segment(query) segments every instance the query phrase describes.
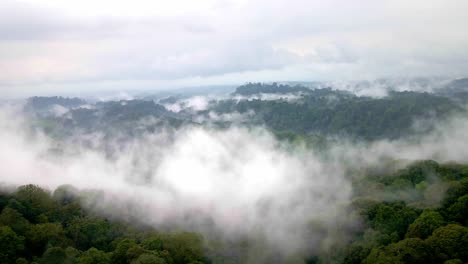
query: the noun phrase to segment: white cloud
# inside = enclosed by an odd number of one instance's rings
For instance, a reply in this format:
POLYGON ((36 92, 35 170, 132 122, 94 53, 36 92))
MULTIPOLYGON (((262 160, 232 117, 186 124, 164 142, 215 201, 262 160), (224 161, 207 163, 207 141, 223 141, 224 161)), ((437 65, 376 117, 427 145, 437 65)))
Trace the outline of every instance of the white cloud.
MULTIPOLYGON (((120 218, 136 220, 157 227, 170 225, 201 232, 208 236, 212 231, 221 230, 229 239, 241 236, 264 237, 268 245, 283 252, 311 248, 319 243, 323 235, 317 232, 316 236, 310 236, 304 231, 312 220, 322 223, 324 227, 331 228, 342 217, 338 217, 351 195, 350 182, 344 178, 343 170, 324 166, 313 153, 299 151, 293 153, 281 148, 273 136, 263 130, 251 130, 236 128, 220 131, 203 128, 188 127, 170 135, 163 133, 149 135, 145 138, 128 140, 121 150, 109 157, 99 150, 80 148, 78 144, 64 145, 64 154, 56 155, 50 153, 50 149, 56 146, 51 139, 40 135, 32 137, 18 132, 28 130, 18 120, 26 121, 2 108, 0 112, 0 162, 11 165, 0 167, 0 185, 36 184, 53 189, 63 184, 71 184, 77 188, 104 191, 97 201, 89 201, 87 205, 104 214, 116 215, 120 218), (212 221, 208 227, 199 223, 205 219, 212 221)), ((104 140, 98 136, 94 139, 98 141, 104 140)))
MULTIPOLYGON (((9 166, 0 166, 0 185, 14 186, 33 183, 53 189, 63 184, 71 184, 77 188, 103 191, 97 199, 87 201, 86 205, 100 213, 133 221, 139 221, 157 228, 169 225, 200 232, 209 236, 216 229, 230 239, 240 236, 264 237, 270 250, 283 253, 299 250, 310 252, 334 244, 329 240, 338 239, 340 243, 346 238, 347 230, 356 224, 347 207, 352 197, 351 178, 347 173, 349 168, 358 169, 379 165, 385 159, 434 159, 438 161, 468 162, 468 140, 466 136, 468 121, 465 117, 452 119, 439 125, 432 134, 420 137, 417 141, 404 139, 393 141, 384 140, 362 145, 345 141, 337 142, 325 153, 316 153, 311 150, 290 146, 286 149, 267 131, 260 129, 233 128, 220 130, 198 127, 187 127, 170 134, 163 132, 123 142, 119 139, 111 156, 107 155, 97 147, 93 150, 76 144, 61 144, 64 152, 49 151, 58 145, 48 137, 28 133, 28 121, 15 114, 11 109, 1 108, 0 113, 0 162, 9 166), (317 229, 311 228, 311 223, 315 223, 317 229)), ((93 145, 102 146, 106 139, 100 135, 84 135, 87 141, 95 141, 93 145)))
MULTIPOLYGON (((5 0, 0 17, 0 70, 5 73, 0 76, 1 93, 15 94, 14 88, 25 89, 30 94, 44 90, 43 85, 65 87, 79 83, 91 90, 106 82, 129 81, 121 84, 132 90, 134 84, 143 81, 176 85, 184 80, 191 80, 192 85, 204 85, 216 79, 219 83, 243 83, 247 74, 251 79, 270 80, 364 79, 383 76, 460 75, 468 71, 468 34, 464 28, 468 21, 463 11, 468 5, 466 1, 453 0, 419 1, 359 1, 359 3, 347 1, 264 0, 250 1, 166 1, 59 1, 5 0)), ((48 88, 52 92, 60 89, 48 88)))

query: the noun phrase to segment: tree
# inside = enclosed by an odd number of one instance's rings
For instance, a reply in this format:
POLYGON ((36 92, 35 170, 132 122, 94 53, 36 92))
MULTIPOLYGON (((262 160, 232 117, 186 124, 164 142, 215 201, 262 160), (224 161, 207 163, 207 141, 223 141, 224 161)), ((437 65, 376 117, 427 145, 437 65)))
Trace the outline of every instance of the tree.
POLYGON ((460 259, 465 262, 468 261, 468 228, 460 225, 454 224, 450 224, 436 229, 430 237, 426 241, 431 248, 434 253, 436 258, 441 261, 452 259, 460 259))
POLYGON ((17 258, 17 256, 24 248, 24 237, 17 235, 11 228, 7 226, 2 226, 4 227, 0 227, 0 263, 4 263, 6 264, 10 263, 14 263, 17 258))
POLYGON ((78 263, 81 252, 78 250, 70 246, 66 248, 65 251, 67 258, 65 264, 74 264, 78 263))
POLYGON ((365 264, 377 264, 404 263, 425 264, 431 261, 431 255, 430 248, 419 238, 408 238, 395 243, 394 243, 382 248, 374 248, 369 255, 363 262, 365 264))
POLYGON ((124 239, 118 243, 115 249, 112 253, 111 260, 112 263, 119 264, 123 264, 127 263, 127 259, 126 255, 127 251, 131 246, 136 245, 135 241, 131 239, 124 239))
POLYGON ((366 258, 370 251, 370 249, 366 248, 361 245, 357 244, 352 244, 347 250, 346 255, 344 259, 344 263, 351 264, 359 264, 366 258))
POLYGON ((460 197, 459 197, 456 202, 451 205, 447 210, 448 218, 454 221, 456 221, 463 224, 467 224, 468 222, 468 194, 465 195, 460 197))
POLYGON ((28 244, 31 251, 36 254, 41 254, 45 249, 48 245, 53 246, 62 246, 65 242, 65 238, 63 229, 61 225, 57 223, 46 223, 40 224, 33 225, 29 234, 27 238, 28 244))
POLYGON ((145 253, 145 254, 140 255, 137 259, 131 262, 131 264, 166 264, 166 262, 164 259, 152 254, 145 253))
POLYGON ((117 264, 122 264, 129 263, 133 260, 137 258, 146 251, 132 239, 124 239, 117 244, 116 248, 113 252, 111 258, 111 262, 117 264))
POLYGON ((158 235, 154 235, 142 241, 142 244, 145 249, 152 250, 159 250, 157 251, 163 250, 163 239, 158 235))
POLYGON ((108 254, 95 248, 90 248, 90 249, 84 252, 79 259, 79 263, 82 264, 110 264, 110 258, 108 254))
POLYGON ((24 258, 18 258, 15 262, 15 264, 28 264, 28 261, 24 258))
POLYGON ((98 249, 105 250, 109 250, 111 245, 112 240, 118 235, 112 231, 112 225, 107 221, 101 219, 90 217, 86 217, 84 218, 79 218, 72 221, 69 225, 66 231, 67 235, 75 242, 77 248, 81 250, 85 250, 94 247, 98 249))
POLYGON ((203 260, 204 255, 203 252, 203 238, 199 235, 194 233, 186 232, 182 232, 180 233, 176 233, 163 236, 163 247, 169 252, 172 257, 174 264, 178 264, 189 263, 189 262, 203 260))
POLYGON ((412 164, 407 168, 402 171, 403 172, 400 176, 400 178, 406 179, 410 181, 413 185, 415 185, 425 180, 426 179, 426 175, 431 174, 432 174, 439 168, 439 164, 437 162, 430 160, 425 160, 423 161, 419 161, 412 164))
POLYGON ((406 238, 417 237, 424 239, 430 236, 434 230, 444 225, 445 222, 442 216, 438 212, 427 210, 422 213, 409 227, 406 234, 406 238))
POLYGON ((465 178, 460 181, 454 181, 450 182, 449 188, 447 189, 444 200, 443 201, 443 206, 446 208, 450 207, 449 206, 457 201, 459 197, 463 196, 468 193, 468 178, 465 178))
POLYGON ((50 198, 50 194, 34 185, 28 185, 19 188, 15 194, 7 197, 3 202, 4 206, 0 214, 0 263, 26 263, 30 260, 37 264, 50 263, 76 264, 111 263, 121 264, 136 263, 159 263, 163 264, 190 263, 200 263, 204 261, 202 236, 192 233, 183 233, 161 234, 151 231, 140 231, 120 222, 114 223, 98 216, 89 216, 76 201, 68 200, 67 196, 61 191, 56 192, 56 199, 62 201, 59 203, 54 201, 48 205, 50 201, 44 195, 50 198), (35 222, 31 223, 21 214, 31 209, 30 216, 35 222), (60 212, 61 216, 55 216, 56 212, 60 212), (140 244, 141 238, 147 238, 140 244), (77 250, 75 246, 84 251, 77 250), (14 231, 23 232, 20 234, 14 231))
POLYGON ((5 225, 11 227, 15 233, 23 235, 30 229, 30 223, 23 217, 21 213, 20 213, 16 210, 9 207, 5 207, 0 215, 0 225, 5 225))
POLYGON ((74 218, 83 216, 83 211, 79 203, 79 199, 78 190, 77 190, 71 186, 67 185, 62 185, 55 190, 53 194, 53 200, 57 202, 60 206, 59 211, 56 217, 56 220, 62 222, 66 222, 70 221, 74 218))
POLYGON ((0 210, 4 210, 3 209, 8 203, 10 199, 9 195, 4 193, 0 192, 0 210))
POLYGON ((402 202, 398 202, 396 203, 383 203, 379 204, 375 207, 369 211, 370 224, 374 228, 387 234, 396 232, 400 238, 406 233, 408 227, 418 216, 417 212, 413 209, 408 207, 402 202))
POLYGON ((70 203, 75 202, 78 196, 78 190, 72 186, 70 185, 62 185, 55 189, 53 193, 53 199, 62 205, 66 205, 70 203))
POLYGON ((41 222, 40 220, 44 221, 44 216, 50 216, 54 215, 53 209, 54 207, 54 203, 50 196, 48 192, 41 188, 35 185, 30 184, 30 185, 19 186, 14 196, 16 199, 22 206, 21 208, 13 208, 19 211, 22 215, 32 223, 36 223, 41 222))
POLYGON ((62 264, 65 262, 67 257, 65 252, 62 248, 58 247, 51 247, 46 250, 43 255, 40 261, 41 264, 62 264))
POLYGON ((443 263, 445 264, 464 264, 462 263, 464 262, 459 259, 450 259, 452 260, 448 260, 443 263))
POLYGON ((130 262, 136 259, 146 251, 140 246, 141 245, 135 244, 128 249, 126 253, 126 257, 129 263, 130 262))

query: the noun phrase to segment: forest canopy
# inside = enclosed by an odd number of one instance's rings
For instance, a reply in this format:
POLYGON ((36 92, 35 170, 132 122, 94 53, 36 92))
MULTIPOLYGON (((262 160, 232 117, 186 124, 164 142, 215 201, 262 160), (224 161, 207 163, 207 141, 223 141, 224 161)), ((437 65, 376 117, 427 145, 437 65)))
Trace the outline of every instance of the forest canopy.
MULTIPOLYGON (((461 263, 468 261, 468 165, 456 164, 439 164, 433 161, 421 161, 412 164, 389 175, 377 175, 367 172, 365 177, 355 182, 356 194, 351 204, 349 214, 357 214, 364 224, 355 231, 349 242, 334 250, 311 255, 303 260, 309 263, 461 263), (368 190, 379 188, 382 193, 411 193, 411 197, 386 202, 368 190), (431 200, 431 193, 440 186, 444 186, 445 193, 442 200, 435 203, 431 200)), ((19 186, 14 192, 3 192, 0 197, 0 263, 159 263, 163 264, 202 263, 243 263, 246 256, 239 255, 234 258, 221 255, 219 246, 222 242, 208 241, 200 234, 183 231, 162 232, 147 226, 105 218, 82 207, 80 200, 85 197, 70 186, 59 187, 52 193, 36 185, 19 186)))

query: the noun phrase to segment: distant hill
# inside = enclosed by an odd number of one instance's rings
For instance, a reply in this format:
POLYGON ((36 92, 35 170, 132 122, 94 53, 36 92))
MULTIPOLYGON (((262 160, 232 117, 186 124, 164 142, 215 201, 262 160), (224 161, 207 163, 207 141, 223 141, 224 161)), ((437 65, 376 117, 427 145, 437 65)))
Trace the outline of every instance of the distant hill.
POLYGON ((448 86, 449 87, 453 89, 458 89, 468 91, 468 78, 460 78, 462 79, 457 79, 449 83, 448 86))
POLYGON ((71 109, 79 107, 85 105, 87 102, 79 98, 70 98, 55 96, 51 97, 34 97, 28 98, 24 106, 24 110, 30 115, 43 116, 41 117, 52 116, 58 116, 62 115, 67 112, 71 109))
POLYGON ((119 101, 113 101, 99 102, 93 105, 89 108, 81 108, 71 109, 65 114, 61 116, 48 115, 40 117, 37 124, 39 128, 44 128, 49 133, 58 138, 79 133, 89 133, 100 132, 106 135, 114 135, 123 136, 140 134, 165 127, 176 127, 184 123, 184 120, 174 113, 166 110, 162 105, 157 104, 152 101, 140 100, 123 100, 119 101))
MULTIPOLYGON (((377 98, 356 95, 350 92, 328 88, 318 89, 311 89, 301 86, 251 83, 238 87, 232 98, 212 100, 207 109, 200 111, 186 111, 172 112, 152 100, 128 100, 97 102, 84 108, 76 107, 85 104, 83 100, 76 98, 48 97, 33 97, 28 100, 27 109, 35 113, 39 113, 39 127, 47 128, 48 132, 58 136, 69 135, 79 131, 87 133, 100 132, 107 134, 139 134, 167 127, 177 128, 184 124, 215 125, 221 127, 229 126, 237 122, 249 126, 264 126, 276 132, 290 132, 303 135, 314 134, 322 136, 340 136, 366 140, 395 139, 418 133, 430 131, 435 123, 453 114, 465 111, 460 102, 461 94, 457 99, 448 94, 449 91, 461 91, 467 81, 458 80, 450 87, 457 87, 445 90, 446 94, 440 92, 436 94, 416 92, 400 92, 390 91, 388 96, 377 98), (264 100, 258 99, 238 99, 237 95, 248 96, 261 93, 280 94, 296 93, 297 97, 293 101, 282 98, 264 100), (248 117, 239 119, 214 120, 212 116, 234 116, 246 113, 248 117), (68 108, 59 115, 47 112, 50 107, 59 105, 68 108), (416 121, 423 121, 424 125, 415 130, 414 125, 416 121)), ((179 96, 163 98, 163 102, 178 102, 179 96)))
POLYGON ((468 101, 468 78, 463 78, 461 79, 457 79, 452 81, 443 87, 436 90, 436 94, 450 98, 463 103, 467 103, 468 101))
POLYGON ((309 92, 310 90, 309 88, 299 85, 292 86, 274 83, 272 84, 253 83, 250 83, 237 87, 233 95, 241 95, 245 96, 264 93, 272 93, 283 94, 290 93, 309 92))
POLYGON ((219 102, 212 110, 218 113, 240 112, 241 113, 252 112, 256 114, 249 120, 253 124, 264 125, 278 131, 290 131, 303 134, 312 133, 317 133, 325 135, 339 135, 371 140, 382 138, 397 138, 411 134, 413 123, 418 120, 440 120, 452 113, 463 111, 457 103, 447 98, 428 93, 408 92, 391 92, 389 96, 382 98, 360 97, 346 92, 329 89, 316 89, 305 95, 298 102, 288 102, 284 100, 267 101, 257 100, 245 100, 241 101, 227 100, 219 102))
POLYGON ((83 100, 79 98, 70 98, 55 96, 53 97, 32 97, 27 100, 27 102, 26 107, 37 110, 43 110, 48 108, 54 105, 59 105, 65 107, 78 107, 78 106, 86 104, 86 101, 83 100))

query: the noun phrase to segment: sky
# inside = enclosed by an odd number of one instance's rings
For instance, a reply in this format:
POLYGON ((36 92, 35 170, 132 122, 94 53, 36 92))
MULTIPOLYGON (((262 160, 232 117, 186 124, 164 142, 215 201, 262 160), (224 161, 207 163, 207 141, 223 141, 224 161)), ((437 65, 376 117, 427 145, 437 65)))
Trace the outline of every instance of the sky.
POLYGON ((462 0, 379 0, 330 0, 326 1, 310 0, 173 0, 169 1, 151 0, 69 0, 0 0, 0 96, 5 97, 77 92, 121 91, 163 89, 188 86, 240 84, 250 81, 290 81, 357 80, 387 77, 443 76, 463 77, 468 69, 468 15, 468 1, 462 0))

